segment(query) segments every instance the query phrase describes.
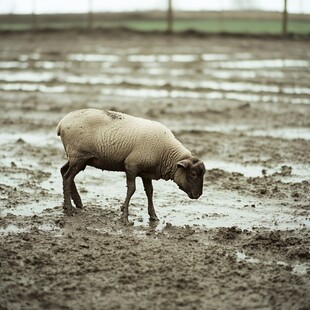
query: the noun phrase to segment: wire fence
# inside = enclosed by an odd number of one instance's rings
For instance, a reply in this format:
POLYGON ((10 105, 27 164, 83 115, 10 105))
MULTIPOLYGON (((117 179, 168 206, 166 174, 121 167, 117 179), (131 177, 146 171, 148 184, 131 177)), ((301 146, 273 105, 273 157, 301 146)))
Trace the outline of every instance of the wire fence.
MULTIPOLYGON (((280 34, 285 35, 289 33, 310 34, 310 14, 290 13, 288 3, 299 2, 299 11, 303 9, 304 1, 297 1, 277 0, 278 6, 270 9, 274 9, 278 11, 268 11, 268 6, 264 7, 261 5, 267 1, 222 0, 217 2, 217 7, 213 4, 209 6, 204 6, 207 1, 196 0, 186 7, 180 5, 187 1, 169 0, 156 0, 143 2, 134 0, 128 0, 126 5, 120 6, 125 1, 113 0, 114 4, 120 3, 118 7, 106 1, 93 0, 75 1, 76 6, 61 6, 59 1, 55 0, 47 6, 46 1, 40 0, 7 0, 0 3, 0 30, 25 30, 82 28, 89 29, 102 28, 109 29, 117 27, 143 31, 164 31, 170 33, 190 30, 194 31, 212 33, 244 33, 267 34, 280 34)), ((67 5, 71 1, 66 1, 67 5)))

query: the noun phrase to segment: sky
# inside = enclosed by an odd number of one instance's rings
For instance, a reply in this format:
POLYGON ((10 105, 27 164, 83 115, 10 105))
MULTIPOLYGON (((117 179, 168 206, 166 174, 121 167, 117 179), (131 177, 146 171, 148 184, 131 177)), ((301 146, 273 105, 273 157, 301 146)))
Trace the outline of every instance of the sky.
MULTIPOLYGON (((7 14, 11 13, 20 14, 28 14, 32 12, 35 7, 35 13, 39 14, 46 13, 79 13, 88 12, 91 5, 93 11, 110 11, 115 12, 124 11, 151 10, 155 9, 160 10, 166 10, 168 0, 101 0, 0 0, 0 14, 7 14)), ((271 11, 283 11, 283 0, 220 0, 216 1, 200 0, 172 0, 174 8, 178 10, 212 10, 249 9, 254 8, 271 11)), ((287 0, 288 6, 289 13, 310 13, 310 0, 287 0)))

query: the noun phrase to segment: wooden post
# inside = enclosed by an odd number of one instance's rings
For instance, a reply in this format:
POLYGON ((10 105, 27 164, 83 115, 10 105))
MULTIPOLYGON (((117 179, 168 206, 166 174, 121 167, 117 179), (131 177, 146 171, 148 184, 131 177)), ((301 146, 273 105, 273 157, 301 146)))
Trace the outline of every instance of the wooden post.
POLYGON ((282 35, 285 36, 287 35, 287 0, 284 0, 283 18, 282 19, 282 35))
POLYGON ((32 26, 33 30, 36 30, 37 28, 37 23, 36 8, 36 0, 33 0, 32 3, 32 26))
POLYGON ((168 26, 167 31, 170 35, 173 31, 173 15, 172 4, 172 0, 168 0, 168 5, 167 20, 168 26))
POLYGON ((92 4, 92 0, 87 1, 89 2, 89 6, 88 19, 88 27, 90 30, 93 26, 93 17, 92 4))

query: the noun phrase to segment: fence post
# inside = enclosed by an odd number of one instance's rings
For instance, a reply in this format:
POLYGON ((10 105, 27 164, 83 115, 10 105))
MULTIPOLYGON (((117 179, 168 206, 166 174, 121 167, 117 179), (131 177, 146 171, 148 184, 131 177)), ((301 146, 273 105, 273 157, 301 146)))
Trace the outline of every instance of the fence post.
POLYGON ((37 23, 36 8, 36 0, 32 0, 32 26, 33 30, 36 30, 37 28, 37 23))
POLYGON ((287 35, 287 0, 284 0, 284 7, 283 11, 282 24, 282 35, 285 36, 287 35))
POLYGON ((167 19, 168 27, 167 31, 170 35, 173 31, 173 13, 172 4, 172 0, 168 0, 168 6, 167 19))
POLYGON ((93 17, 92 4, 92 0, 89 0, 88 2, 89 6, 88 19, 88 27, 90 30, 93 26, 93 17))

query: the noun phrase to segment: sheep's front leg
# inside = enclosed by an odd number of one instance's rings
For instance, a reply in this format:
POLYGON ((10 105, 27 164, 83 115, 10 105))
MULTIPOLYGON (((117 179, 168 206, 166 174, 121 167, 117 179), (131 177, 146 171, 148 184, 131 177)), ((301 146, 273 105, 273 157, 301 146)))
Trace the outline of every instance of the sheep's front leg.
POLYGON ((122 216, 125 223, 127 224, 129 223, 128 218, 128 209, 130 200, 136 189, 136 185, 135 182, 136 176, 130 173, 126 173, 127 189, 127 193, 125 201, 121 209, 123 213, 122 216))
POLYGON ((151 221, 157 221, 159 220, 155 212, 154 206, 153 203, 153 188, 152 181, 153 180, 149 179, 142 178, 144 187, 148 200, 148 212, 151 221))

